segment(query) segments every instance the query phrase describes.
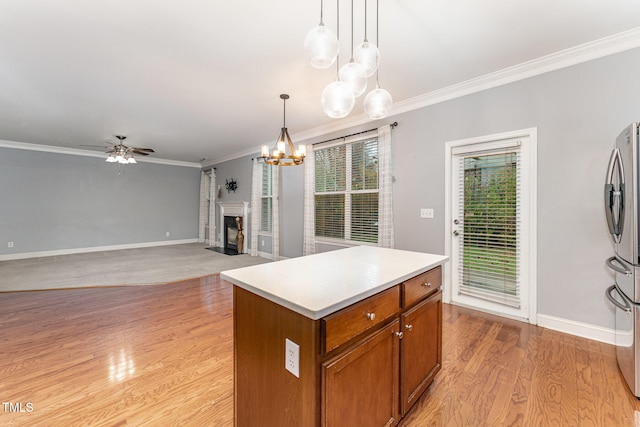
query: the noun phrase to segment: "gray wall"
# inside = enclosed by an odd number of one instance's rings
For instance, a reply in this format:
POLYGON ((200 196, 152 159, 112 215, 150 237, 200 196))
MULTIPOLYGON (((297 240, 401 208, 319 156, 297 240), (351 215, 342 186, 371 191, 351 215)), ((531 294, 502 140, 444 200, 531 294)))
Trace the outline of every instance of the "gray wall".
POLYGON ((107 163, 101 158, 4 148, 0 148, 0 255, 59 250, 189 239, 198 239, 199 168, 145 163, 124 166, 124 174, 118 174, 118 165, 107 163), (13 248, 7 248, 9 240, 15 243, 13 248))
MULTIPOLYGON (((608 328, 614 328, 613 310, 604 297, 604 290, 614 278, 605 268, 604 261, 614 249, 607 233, 602 202, 603 181, 610 152, 616 136, 627 125, 640 119, 640 107, 637 96, 640 91, 640 48, 620 53, 385 119, 380 124, 398 121, 399 126, 393 130, 394 152, 394 210, 397 248, 444 254, 445 142, 534 127, 538 129, 537 289, 538 313, 608 328), (429 220, 419 218, 419 208, 435 208, 435 219, 429 220)), ((287 168, 283 175, 281 195, 283 256, 294 257, 302 254, 302 168, 287 168)), ((310 143, 376 126, 369 124, 300 143, 310 143)))

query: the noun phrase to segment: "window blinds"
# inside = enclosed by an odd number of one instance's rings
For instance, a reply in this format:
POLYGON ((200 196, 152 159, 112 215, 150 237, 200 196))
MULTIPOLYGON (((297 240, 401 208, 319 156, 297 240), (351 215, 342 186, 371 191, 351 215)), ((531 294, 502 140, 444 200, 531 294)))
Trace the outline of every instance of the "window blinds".
POLYGON ((346 144, 319 149, 315 150, 315 229, 316 237, 321 237, 361 242, 377 243, 378 237, 378 145, 377 138, 368 138, 346 144))
POLYGON ((272 233, 272 205, 273 201, 272 192, 272 166, 267 164, 263 164, 262 182, 261 189, 261 214, 260 218, 261 222, 260 227, 260 231, 268 233, 272 233))
POLYGON ((520 257, 521 195, 520 175, 521 161, 519 141, 506 148, 502 147, 480 153, 462 153, 459 163, 459 210, 460 214, 458 227, 462 232, 458 239, 460 257, 459 270, 460 283, 459 288, 460 293, 519 308, 521 299, 519 277, 520 257))

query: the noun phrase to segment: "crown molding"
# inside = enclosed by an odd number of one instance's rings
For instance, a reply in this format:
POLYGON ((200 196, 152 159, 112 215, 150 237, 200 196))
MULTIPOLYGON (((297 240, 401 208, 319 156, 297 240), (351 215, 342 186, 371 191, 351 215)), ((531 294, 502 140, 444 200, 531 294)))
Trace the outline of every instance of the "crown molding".
MULTIPOLYGON (((0 140, 0 148, 8 148, 33 151, 46 152, 58 154, 74 155, 88 157, 105 158, 104 153, 97 152, 86 150, 55 146, 17 142, 4 140, 0 140)), ((136 157, 136 162, 188 167, 201 168, 200 163, 187 162, 165 159, 136 157)))
MULTIPOLYGON (((636 28, 589 42, 510 67, 407 99, 393 104, 392 114, 386 120, 394 116, 478 92, 518 81, 625 51, 640 47, 640 26, 636 28)), ((292 139, 299 141, 304 141, 367 123, 376 123, 362 113, 306 130, 292 135, 292 139)), ((260 146, 234 155, 208 161, 208 166, 242 157, 260 153, 260 146)))
POLYGON ((500 86, 550 72, 636 48, 640 47, 640 26, 633 29, 557 52, 529 61, 440 89, 395 103, 393 107, 393 114, 399 114, 443 102, 488 89, 500 86))

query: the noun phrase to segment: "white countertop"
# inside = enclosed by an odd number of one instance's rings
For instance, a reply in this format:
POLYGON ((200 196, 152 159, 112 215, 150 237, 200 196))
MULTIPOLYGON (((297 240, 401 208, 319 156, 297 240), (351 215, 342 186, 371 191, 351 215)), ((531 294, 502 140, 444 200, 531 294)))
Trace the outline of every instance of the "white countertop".
POLYGON ((359 246, 232 270, 221 272, 221 278, 247 290, 314 320, 316 320, 395 285, 444 263, 448 260, 447 256, 367 246, 359 246))

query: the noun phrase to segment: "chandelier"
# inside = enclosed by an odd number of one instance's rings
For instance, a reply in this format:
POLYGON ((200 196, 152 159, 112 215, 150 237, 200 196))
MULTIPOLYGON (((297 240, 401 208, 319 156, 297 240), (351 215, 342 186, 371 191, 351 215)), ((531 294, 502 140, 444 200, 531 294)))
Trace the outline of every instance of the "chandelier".
POLYGON ((379 82, 379 65, 380 61, 379 46, 379 0, 376 1, 376 35, 378 46, 368 41, 367 36, 367 2, 364 0, 364 41, 354 48, 353 35, 354 19, 353 0, 351 0, 351 57, 348 63, 340 68, 339 49, 339 24, 340 20, 339 13, 340 9, 339 0, 337 0, 336 18, 336 35, 325 26, 323 20, 323 1, 321 0, 320 24, 308 33, 304 42, 305 54, 314 68, 326 68, 336 63, 337 75, 335 80, 325 87, 321 95, 321 105, 324 112, 331 118, 339 118, 346 117, 352 110, 355 103, 355 99, 363 94, 367 85, 367 79, 376 74, 376 87, 366 95, 363 105, 364 110, 370 119, 374 120, 386 117, 390 112, 392 105, 392 98, 388 91, 381 88, 379 82))
POLYGON ((286 100, 290 98, 288 94, 281 94, 280 97, 283 101, 283 126, 277 139, 273 150, 270 154, 269 148, 266 144, 262 146, 261 157, 268 164, 280 166, 291 166, 303 164, 304 159, 306 155, 306 146, 301 144, 298 148, 298 150, 295 150, 286 126, 286 100))

